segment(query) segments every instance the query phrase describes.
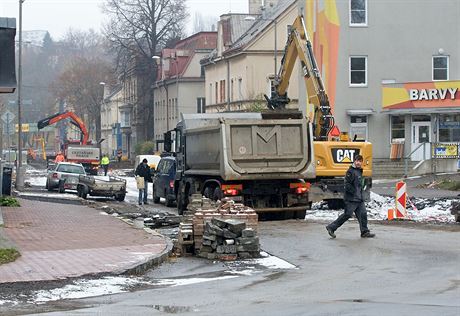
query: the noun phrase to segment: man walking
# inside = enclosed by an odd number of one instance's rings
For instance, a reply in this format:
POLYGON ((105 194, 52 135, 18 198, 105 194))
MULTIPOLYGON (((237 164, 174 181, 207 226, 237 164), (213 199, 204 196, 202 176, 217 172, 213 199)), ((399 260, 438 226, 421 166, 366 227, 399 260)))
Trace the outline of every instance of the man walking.
POLYGON ((107 174, 109 166, 110 161, 107 155, 108 154, 104 154, 102 159, 101 160, 101 165, 103 168, 104 172, 104 176, 107 176, 107 174))
POLYGON ((354 212, 359 223, 362 238, 372 238, 376 236, 369 231, 367 224, 367 212, 364 201, 363 190, 363 179, 362 175, 363 171, 362 169, 363 157, 358 154, 355 158, 353 163, 348 170, 345 177, 345 191, 344 196, 345 208, 344 213, 337 218, 338 219, 325 227, 332 238, 336 238, 335 231, 347 221, 351 217, 354 212))
POLYGON ((147 163, 147 159, 144 158, 142 162, 137 166, 135 173, 136 176, 139 176, 144 178, 144 188, 138 188, 139 190, 139 196, 138 201, 139 205, 142 205, 142 201, 144 204, 148 204, 147 200, 148 190, 148 183, 151 179, 150 167, 149 167, 147 163))

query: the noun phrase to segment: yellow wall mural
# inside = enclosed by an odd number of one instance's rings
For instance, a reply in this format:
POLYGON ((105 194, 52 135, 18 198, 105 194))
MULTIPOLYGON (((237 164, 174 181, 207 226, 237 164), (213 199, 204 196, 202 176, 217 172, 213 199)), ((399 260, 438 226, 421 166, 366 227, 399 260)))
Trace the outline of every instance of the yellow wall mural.
POLYGON ((340 24, 336 2, 336 0, 306 0, 305 13, 306 25, 309 36, 312 42, 316 59, 321 71, 327 93, 329 97, 330 104, 333 111, 335 104, 338 56, 339 44, 340 24))

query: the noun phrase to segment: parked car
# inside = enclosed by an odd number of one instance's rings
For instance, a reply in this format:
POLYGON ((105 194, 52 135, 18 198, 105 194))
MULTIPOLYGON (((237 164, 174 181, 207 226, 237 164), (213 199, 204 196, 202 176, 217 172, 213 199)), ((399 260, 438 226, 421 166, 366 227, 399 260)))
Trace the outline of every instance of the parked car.
POLYGON ((175 157, 170 156, 166 157, 163 157, 158 164, 158 166, 153 179, 153 203, 159 203, 161 198, 166 198, 166 206, 170 207, 174 204, 176 199, 174 192, 174 183, 176 172, 176 162, 175 157))
POLYGON ((160 160, 161 160, 161 156, 157 155, 139 155, 135 157, 135 162, 133 170, 135 173, 135 171, 137 167, 143 160, 143 159, 147 159, 147 163, 149 166, 151 170, 152 179, 153 179, 154 173, 157 168, 158 165, 160 160))
POLYGON ((67 189, 76 190, 79 182, 79 175, 87 175, 84 168, 81 164, 62 162, 52 166, 51 166, 48 172, 46 184, 45 186, 48 191, 51 191, 57 188, 61 194, 67 189))

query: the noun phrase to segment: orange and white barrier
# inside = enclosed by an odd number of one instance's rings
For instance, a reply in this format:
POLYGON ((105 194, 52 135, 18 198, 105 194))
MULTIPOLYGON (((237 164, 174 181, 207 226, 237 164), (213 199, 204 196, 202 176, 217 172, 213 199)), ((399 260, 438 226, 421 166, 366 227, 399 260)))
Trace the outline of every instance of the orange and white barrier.
POLYGON ((396 184, 396 194, 395 209, 389 209, 388 212, 388 220, 399 219, 407 219, 407 211, 406 207, 407 197, 407 186, 405 182, 401 181, 396 184))

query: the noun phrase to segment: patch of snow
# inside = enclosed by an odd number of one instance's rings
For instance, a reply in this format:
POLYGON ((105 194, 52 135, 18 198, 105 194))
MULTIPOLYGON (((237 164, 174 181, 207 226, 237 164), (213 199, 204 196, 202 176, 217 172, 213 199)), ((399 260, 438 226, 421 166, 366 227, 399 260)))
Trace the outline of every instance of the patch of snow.
POLYGON ((228 279, 237 278, 238 276, 234 275, 236 276, 225 276, 210 278, 200 278, 172 279, 162 279, 157 281, 156 284, 158 285, 174 287, 177 286, 189 285, 194 284, 207 282, 216 281, 228 279))
POLYGON ((108 216, 109 214, 105 212, 101 212, 103 211, 99 212, 100 215, 103 215, 108 216))
MULTIPOLYGON (((408 198, 406 209, 407 209, 408 219, 418 222, 434 222, 445 223, 454 222, 454 216, 450 214, 450 209, 452 200, 448 199, 428 199, 414 198, 410 200, 408 198)), ((395 197, 387 197, 371 192, 370 201, 366 203, 366 207, 369 220, 386 220, 388 217, 388 209, 395 209, 395 197)), ((325 203, 318 202, 313 204, 312 209, 307 211, 305 219, 308 220, 319 220, 330 221, 334 220, 343 213, 343 210, 330 210, 325 203)))
POLYGON ((66 193, 49 193, 29 192, 19 192, 17 193, 19 197, 23 196, 38 197, 44 197, 55 198, 71 200, 77 200, 80 198, 74 194, 66 193))
POLYGON ((5 305, 14 306, 18 305, 18 302, 9 300, 1 300, 0 298, 0 306, 5 305))
POLYGON ((96 280, 83 280, 77 281, 73 284, 67 285, 63 287, 50 290, 41 290, 34 293, 33 298, 33 302, 44 303, 46 302, 67 299, 76 299, 80 298, 91 297, 127 292, 129 287, 143 282, 138 278, 114 277, 106 277, 96 280))

